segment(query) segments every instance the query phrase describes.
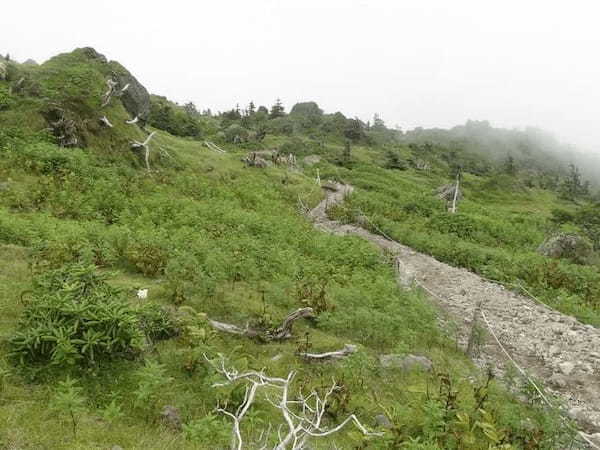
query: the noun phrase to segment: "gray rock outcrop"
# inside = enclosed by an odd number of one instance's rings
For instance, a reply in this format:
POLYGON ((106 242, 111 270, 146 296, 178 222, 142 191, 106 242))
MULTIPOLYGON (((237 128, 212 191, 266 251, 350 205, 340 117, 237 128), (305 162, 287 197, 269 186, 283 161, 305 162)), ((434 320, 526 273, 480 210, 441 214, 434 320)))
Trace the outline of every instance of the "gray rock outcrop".
POLYGON ((573 233, 560 233, 545 240, 537 249, 538 253, 551 258, 563 258, 570 259, 577 263, 585 263, 588 258, 592 255, 593 248, 590 242, 585 238, 573 233))
POLYGON ((418 356, 410 354, 406 355, 394 354, 390 354, 386 355, 381 355, 379 358, 381 366, 385 368, 398 368, 404 370, 411 370, 417 368, 427 371, 431 370, 433 366, 431 360, 423 356, 418 356))
POLYGON ((122 89, 126 86, 128 86, 126 90, 121 94, 120 98, 125 108, 132 117, 138 117, 142 125, 147 122, 150 112, 150 95, 146 89, 130 72, 117 62, 113 61, 109 63, 113 71, 114 78, 118 83, 119 88, 122 89))

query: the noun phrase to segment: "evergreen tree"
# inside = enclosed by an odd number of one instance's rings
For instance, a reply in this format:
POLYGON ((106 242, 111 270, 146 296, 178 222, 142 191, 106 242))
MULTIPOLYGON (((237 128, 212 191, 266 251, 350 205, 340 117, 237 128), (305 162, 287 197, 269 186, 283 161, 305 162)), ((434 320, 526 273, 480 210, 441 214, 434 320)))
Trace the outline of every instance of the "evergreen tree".
POLYGON ((283 117, 285 114, 283 105, 280 99, 278 97, 276 101, 276 102, 271 108, 270 114, 270 118, 272 118, 283 117))
POLYGON ((373 119, 373 123, 371 127, 372 130, 378 131, 382 131, 386 129, 385 123, 384 122, 379 115, 380 114, 375 113, 373 119))
POLYGON ((336 164, 348 168, 350 168, 352 164, 351 145, 351 144, 350 140, 345 140, 343 149, 340 157, 336 159, 336 164))
POLYGON ((250 101, 247 111, 248 111, 248 115, 253 115, 256 111, 255 105, 254 105, 253 101, 250 101))
POLYGON ((193 102, 189 102, 184 105, 184 109, 188 115, 193 116, 191 117, 196 117, 200 114, 199 113, 194 103, 193 102))
POLYGON ((504 172, 508 174, 513 175, 517 172, 516 167, 514 159, 512 155, 508 155, 507 159, 505 160, 504 167, 504 172))
POLYGON ((569 164, 569 173, 567 177, 563 183, 562 190, 563 196, 574 201, 577 197, 587 195, 589 192, 589 185, 587 184, 584 185, 581 180, 581 175, 578 168, 573 164, 569 164))

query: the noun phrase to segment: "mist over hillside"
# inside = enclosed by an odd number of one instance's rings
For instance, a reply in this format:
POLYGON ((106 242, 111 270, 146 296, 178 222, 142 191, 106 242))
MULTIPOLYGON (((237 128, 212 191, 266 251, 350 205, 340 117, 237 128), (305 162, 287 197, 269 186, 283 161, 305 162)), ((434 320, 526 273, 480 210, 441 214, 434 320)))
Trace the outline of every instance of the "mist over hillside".
POLYGON ((600 322, 600 207, 593 188, 580 172, 592 168, 589 162, 574 163, 572 149, 539 129, 505 130, 477 120, 449 129, 416 129, 405 132, 388 126, 377 113, 367 122, 341 112, 326 112, 316 101, 237 105, 219 112, 153 94, 128 67, 89 46, 56 55, 40 65, 0 58, 0 276, 0 446, 10 448, 89 448, 198 449, 267 447, 284 450, 313 448, 412 449, 532 449, 581 448, 600 425, 596 353, 588 351, 600 322), (540 398, 536 382, 517 373, 477 317, 481 313, 513 334, 500 336, 512 356, 538 379, 553 374, 545 387, 569 407, 568 412, 540 398), (570 339, 559 352, 556 348, 555 329, 570 339))

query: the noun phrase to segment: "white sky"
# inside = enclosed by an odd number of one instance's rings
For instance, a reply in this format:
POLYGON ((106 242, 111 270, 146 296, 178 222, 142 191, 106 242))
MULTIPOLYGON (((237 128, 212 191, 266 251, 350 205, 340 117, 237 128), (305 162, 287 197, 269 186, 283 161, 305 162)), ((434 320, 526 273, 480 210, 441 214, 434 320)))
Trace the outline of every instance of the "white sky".
POLYGON ((315 100, 327 112, 341 111, 348 116, 357 116, 367 121, 377 111, 390 127, 450 127, 470 119, 489 120, 495 125, 507 127, 538 126, 556 133, 561 139, 600 152, 600 1, 478 0, 320 0, 239 0, 187 1, 17 0, 4 3, 0 9, 0 51, 22 61, 30 57, 41 62, 55 54, 88 45, 129 68, 150 91, 179 102, 194 101, 199 109, 224 110, 251 101, 269 106, 280 96, 288 110, 296 101, 315 100))

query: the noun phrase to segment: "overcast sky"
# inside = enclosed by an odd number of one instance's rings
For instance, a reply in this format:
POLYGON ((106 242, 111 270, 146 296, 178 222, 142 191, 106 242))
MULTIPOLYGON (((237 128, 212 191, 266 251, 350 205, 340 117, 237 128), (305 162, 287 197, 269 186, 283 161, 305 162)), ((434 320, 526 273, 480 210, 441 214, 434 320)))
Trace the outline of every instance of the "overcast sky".
POLYGON ((600 152, 600 15, 598 1, 506 0, 501 1, 433 0, 219 0, 210 2, 174 0, 148 1, 18 0, 4 3, 0 10, 0 53, 9 52, 17 61, 32 58, 39 62, 76 47, 90 46, 125 65, 153 93, 164 95, 178 102, 194 101, 199 109, 223 110, 250 102, 270 106, 279 96, 288 109, 297 101, 315 100, 327 112, 338 111, 367 120, 377 111, 390 127, 450 127, 470 119, 490 120, 493 125, 507 127, 539 126, 555 133, 560 139, 600 152))

